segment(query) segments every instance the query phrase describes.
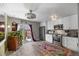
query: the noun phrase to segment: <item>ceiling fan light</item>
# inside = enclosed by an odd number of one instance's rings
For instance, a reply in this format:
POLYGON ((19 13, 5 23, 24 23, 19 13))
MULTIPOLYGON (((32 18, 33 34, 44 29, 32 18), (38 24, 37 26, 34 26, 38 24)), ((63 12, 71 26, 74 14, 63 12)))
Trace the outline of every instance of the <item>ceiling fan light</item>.
POLYGON ((27 16, 27 19, 35 19, 36 17, 36 16, 33 12, 32 14, 32 10, 30 10, 30 12, 24 15, 27 16))
POLYGON ((32 13, 27 13, 27 18, 30 19, 35 19, 36 17, 36 15, 32 13))

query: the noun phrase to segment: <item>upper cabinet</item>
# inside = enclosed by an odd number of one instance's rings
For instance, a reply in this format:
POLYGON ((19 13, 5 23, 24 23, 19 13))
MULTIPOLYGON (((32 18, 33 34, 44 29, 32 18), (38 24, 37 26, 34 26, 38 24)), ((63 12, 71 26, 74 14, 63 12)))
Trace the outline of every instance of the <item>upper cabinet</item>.
POLYGON ((70 17, 70 29, 78 29, 78 16, 76 15, 74 15, 70 17))
POLYGON ((64 29, 69 29, 70 27, 69 22, 69 18, 65 17, 66 18, 60 19, 62 20, 63 28, 64 29))
POLYGON ((47 30, 53 30, 54 28, 54 22, 50 20, 48 21, 47 22, 47 30))
POLYGON ((63 20, 61 21, 63 25, 63 29, 78 29, 78 19, 77 15, 74 15, 66 17, 60 20, 63 20))

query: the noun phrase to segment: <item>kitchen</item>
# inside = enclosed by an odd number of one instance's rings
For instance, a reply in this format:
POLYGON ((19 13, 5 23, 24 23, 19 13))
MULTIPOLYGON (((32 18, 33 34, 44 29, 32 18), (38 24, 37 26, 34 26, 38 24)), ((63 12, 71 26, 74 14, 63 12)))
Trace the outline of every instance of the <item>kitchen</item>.
MULTIPOLYGON (((60 26, 60 29, 57 29, 61 32, 58 32, 61 34, 62 38, 61 37, 61 42, 62 43, 58 44, 64 47, 68 48, 75 51, 79 52, 78 48, 79 50, 78 45, 78 15, 76 14, 74 15, 73 15, 62 18, 55 20, 48 20, 47 22, 43 22, 42 21, 41 26, 45 26, 47 31, 47 33, 45 35, 46 41, 51 42, 49 43, 54 43, 54 36, 53 32, 57 30, 53 27, 55 27, 57 25, 63 25, 63 26, 62 30, 60 26), (69 33, 70 35, 66 35, 69 33), (64 31, 64 35, 63 33, 64 31), (68 31, 69 29, 69 32, 68 31), (63 34, 63 35, 62 36, 62 34, 63 34)), ((56 38, 57 38, 57 37, 56 36, 56 38)))

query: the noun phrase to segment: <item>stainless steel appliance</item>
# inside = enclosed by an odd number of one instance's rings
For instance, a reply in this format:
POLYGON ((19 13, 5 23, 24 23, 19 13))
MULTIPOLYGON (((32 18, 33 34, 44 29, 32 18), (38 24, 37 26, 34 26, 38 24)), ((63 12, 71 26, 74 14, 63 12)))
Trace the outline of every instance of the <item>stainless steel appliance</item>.
POLYGON ((57 24, 59 25, 54 25, 54 29, 53 38, 53 42, 54 44, 62 46, 62 34, 59 33, 63 31, 63 24, 57 24))
POLYGON ((54 30, 63 30, 63 24, 57 24, 59 25, 54 25, 54 30))

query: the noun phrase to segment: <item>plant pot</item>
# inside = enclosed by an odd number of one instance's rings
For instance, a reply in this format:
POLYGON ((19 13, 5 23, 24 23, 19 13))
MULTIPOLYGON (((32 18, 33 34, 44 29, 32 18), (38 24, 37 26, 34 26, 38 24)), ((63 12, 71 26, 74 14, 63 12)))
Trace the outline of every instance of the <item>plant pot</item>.
POLYGON ((8 37, 8 39, 7 43, 8 49, 9 51, 13 51, 17 50, 17 49, 19 46, 19 41, 18 36, 11 36, 13 37, 8 37))

